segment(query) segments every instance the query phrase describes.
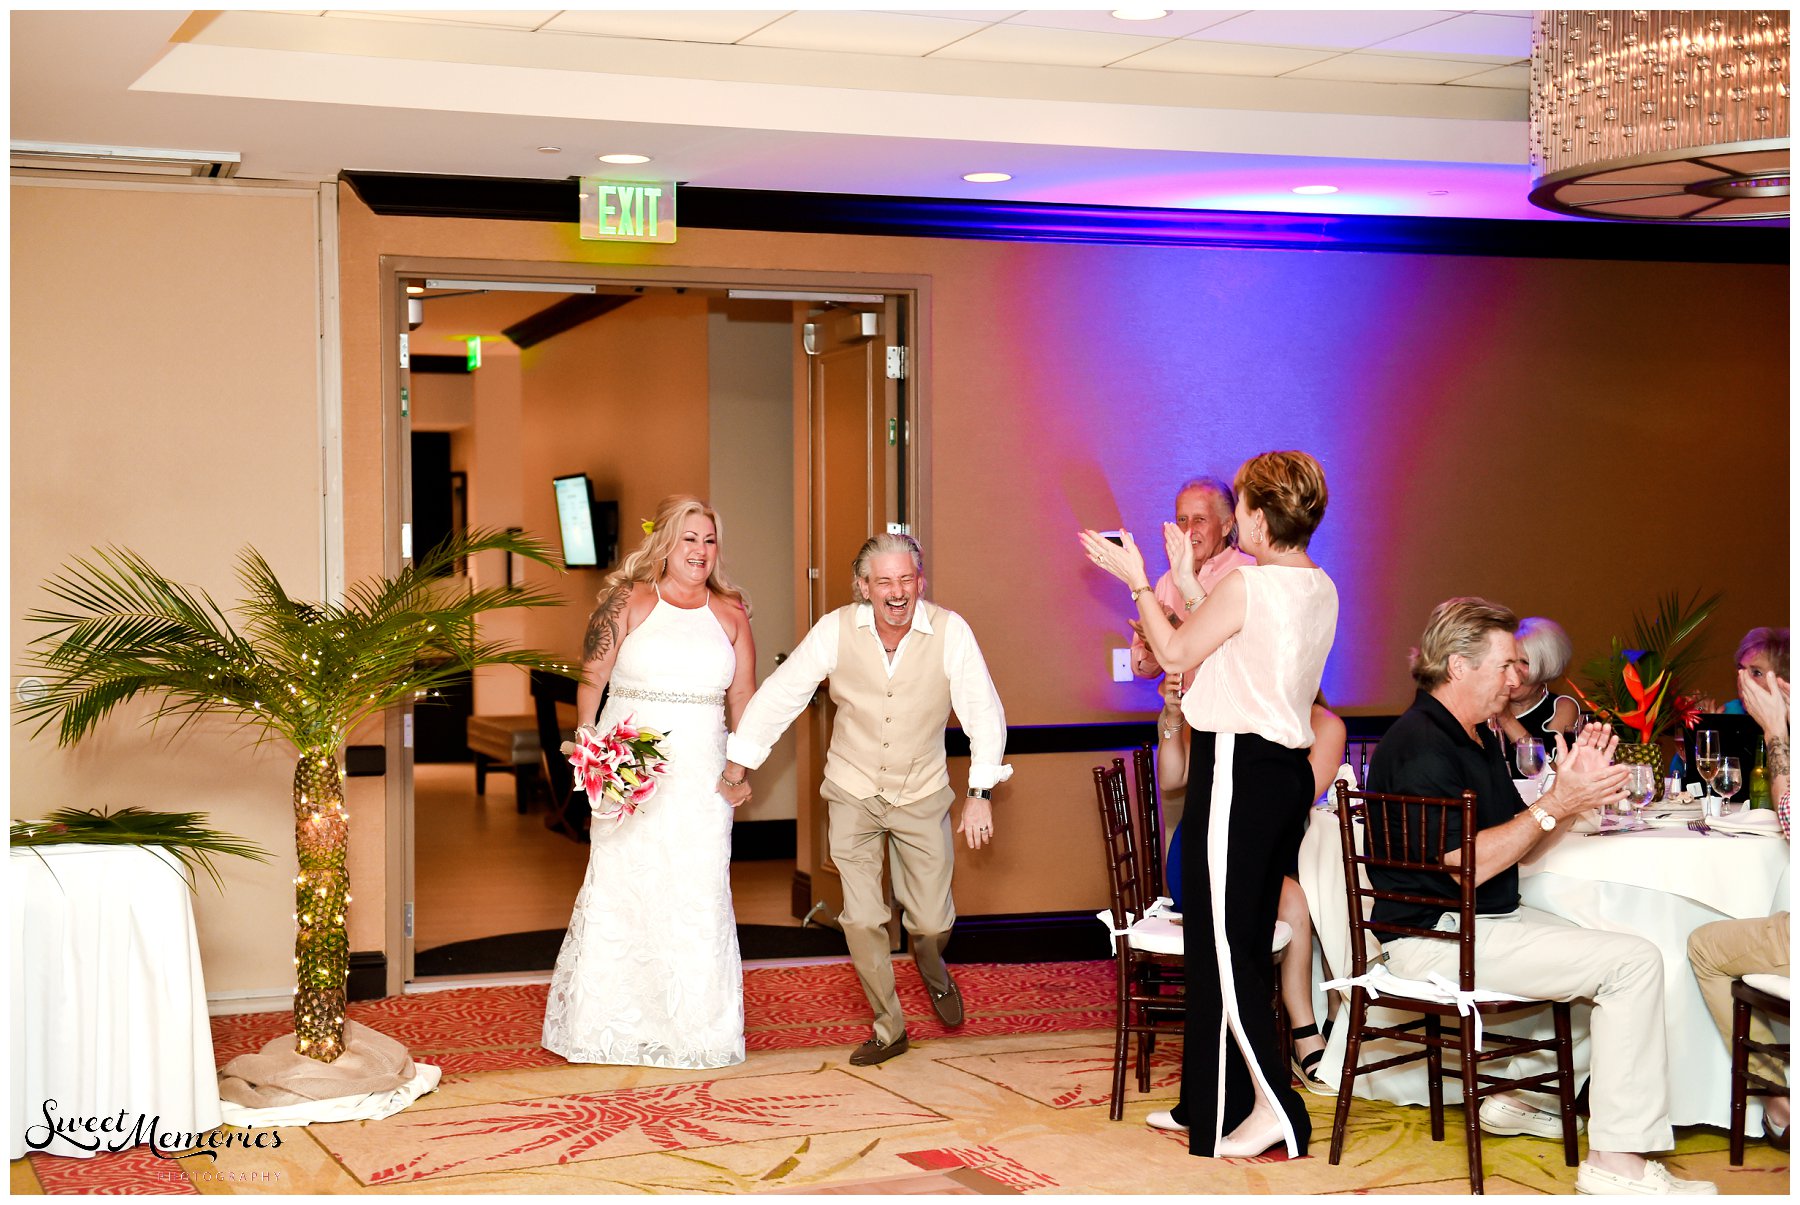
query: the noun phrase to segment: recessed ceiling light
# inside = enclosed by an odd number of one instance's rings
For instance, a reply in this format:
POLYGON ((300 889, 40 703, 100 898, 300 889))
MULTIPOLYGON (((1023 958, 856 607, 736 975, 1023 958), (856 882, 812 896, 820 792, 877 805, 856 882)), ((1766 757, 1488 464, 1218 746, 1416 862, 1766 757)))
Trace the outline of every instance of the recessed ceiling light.
POLYGON ((1116 19, 1127 21, 1146 21, 1159 19, 1168 15, 1167 10, 1139 7, 1128 7, 1110 11, 1111 15, 1116 19))
POLYGON ((415 285, 407 285, 406 292, 411 295, 422 294, 425 290, 423 286, 415 285))
POLYGON ((541 153, 558 153, 563 149, 559 146, 549 145, 546 145, 535 148, 541 153))
POLYGON ((1427 196, 1442 196, 1449 195, 1450 190, 1444 189, 1436 189, 1427 191, 1427 196))
POLYGON ((652 157, 646 155, 625 153, 617 153, 613 154, 604 154, 597 156, 599 161, 611 164, 640 164, 650 162, 652 157))
POLYGON ((1307 185, 1295 187, 1291 190, 1294 194, 1303 195, 1325 195, 1338 193, 1339 189, 1334 185, 1307 185))
POLYGON ((962 175, 962 179, 967 182, 978 183, 1005 182, 1013 178, 1010 173, 992 171, 973 172, 962 175))

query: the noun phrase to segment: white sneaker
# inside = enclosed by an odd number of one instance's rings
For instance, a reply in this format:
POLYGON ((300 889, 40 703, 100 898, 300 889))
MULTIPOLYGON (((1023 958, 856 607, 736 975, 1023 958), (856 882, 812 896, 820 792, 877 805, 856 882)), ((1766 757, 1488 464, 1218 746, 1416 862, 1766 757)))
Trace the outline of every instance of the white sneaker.
POLYGON ((1172 1111, 1162 1110, 1149 1113, 1146 1118, 1146 1124, 1153 1128, 1173 1132, 1184 1133, 1188 1131, 1188 1126, 1177 1123, 1173 1117, 1172 1111))
POLYGON ((1586 1161, 1580 1162, 1576 1182, 1576 1193, 1593 1195, 1717 1195, 1717 1187, 1710 1181, 1676 1179, 1659 1161, 1646 1159, 1644 1175, 1637 1179, 1630 1179, 1622 1175, 1595 1167, 1586 1161))
MULTIPOLYGON (((1497 1136, 1514 1136, 1525 1135, 1556 1141, 1562 1141, 1561 1118, 1559 1114, 1530 1109, 1497 1097, 1489 1097, 1481 1102, 1478 1116, 1481 1130, 1497 1136)), ((1576 1117, 1576 1133, 1581 1133, 1584 1128, 1581 1118, 1576 1117)))

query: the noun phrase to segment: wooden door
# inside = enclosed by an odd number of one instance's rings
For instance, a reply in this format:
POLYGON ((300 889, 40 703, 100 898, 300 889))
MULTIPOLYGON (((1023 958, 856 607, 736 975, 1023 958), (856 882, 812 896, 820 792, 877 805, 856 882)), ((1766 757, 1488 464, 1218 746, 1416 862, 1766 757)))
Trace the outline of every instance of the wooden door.
MULTIPOLYGON (((887 357, 892 319, 878 306, 833 308, 797 317, 805 359, 804 379, 796 382, 797 429, 806 432, 806 506, 796 547, 807 592, 805 627, 852 600, 852 562, 862 543, 894 518, 895 475, 900 471, 895 383, 887 378, 887 357)), ((804 900, 814 919, 835 925, 842 908, 841 879, 829 856, 826 803, 819 795, 833 707, 823 688, 798 723, 798 765, 796 906, 804 900)))

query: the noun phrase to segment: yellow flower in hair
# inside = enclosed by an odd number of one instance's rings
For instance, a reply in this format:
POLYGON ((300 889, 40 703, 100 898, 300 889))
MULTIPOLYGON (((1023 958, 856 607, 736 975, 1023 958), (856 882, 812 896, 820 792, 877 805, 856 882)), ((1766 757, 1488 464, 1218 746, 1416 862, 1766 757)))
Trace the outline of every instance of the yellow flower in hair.
POLYGON ((646 519, 641 521, 641 528, 645 535, 653 534, 655 528, 655 524, 653 520, 646 519))

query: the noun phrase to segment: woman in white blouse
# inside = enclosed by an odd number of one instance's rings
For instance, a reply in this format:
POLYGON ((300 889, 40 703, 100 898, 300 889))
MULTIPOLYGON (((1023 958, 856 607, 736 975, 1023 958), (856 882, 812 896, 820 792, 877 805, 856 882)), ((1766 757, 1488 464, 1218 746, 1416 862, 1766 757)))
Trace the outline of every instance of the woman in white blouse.
MULTIPOLYGON (((1188 1131, 1191 1153, 1208 1156, 1251 1157, 1281 1144, 1292 1157, 1306 1153, 1311 1124, 1275 1042, 1269 945, 1277 914, 1285 858, 1296 845, 1314 794, 1307 752, 1313 741, 1310 711, 1335 634, 1338 603, 1334 583, 1307 555, 1308 543, 1324 514, 1328 496, 1323 470, 1309 454, 1291 451, 1266 453, 1243 463, 1236 476, 1239 546, 1257 561, 1225 576, 1179 629, 1172 626, 1151 592, 1141 555, 1128 533, 1121 548, 1086 530, 1080 538, 1090 559, 1129 585, 1150 649, 1172 675, 1198 668, 1181 708, 1193 732, 1181 873, 1185 890, 1187 1004, 1181 1101, 1170 1113, 1150 1115, 1150 1125, 1188 1131)), ((1172 557, 1180 530, 1164 525, 1172 557)))

